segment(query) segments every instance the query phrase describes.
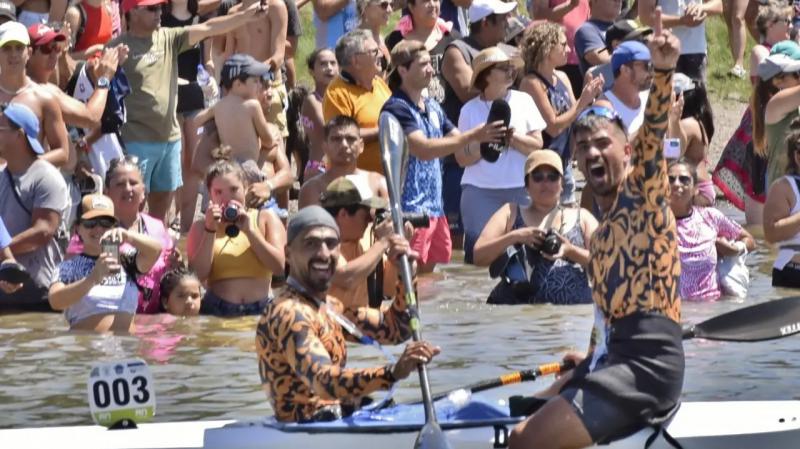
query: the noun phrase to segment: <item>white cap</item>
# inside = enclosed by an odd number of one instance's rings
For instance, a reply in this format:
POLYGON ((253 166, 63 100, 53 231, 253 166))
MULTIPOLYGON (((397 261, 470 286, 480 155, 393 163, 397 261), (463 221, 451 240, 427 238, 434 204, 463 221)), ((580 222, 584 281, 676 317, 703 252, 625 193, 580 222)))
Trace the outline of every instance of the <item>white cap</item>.
POLYGON ((24 25, 18 22, 10 21, 0 25, 0 48, 11 42, 17 42, 27 46, 30 45, 30 39, 28 31, 24 25))
POLYGON ((517 2, 507 2, 500 0, 474 0, 469 9, 469 19, 471 24, 479 21, 492 14, 506 14, 517 8, 517 2))

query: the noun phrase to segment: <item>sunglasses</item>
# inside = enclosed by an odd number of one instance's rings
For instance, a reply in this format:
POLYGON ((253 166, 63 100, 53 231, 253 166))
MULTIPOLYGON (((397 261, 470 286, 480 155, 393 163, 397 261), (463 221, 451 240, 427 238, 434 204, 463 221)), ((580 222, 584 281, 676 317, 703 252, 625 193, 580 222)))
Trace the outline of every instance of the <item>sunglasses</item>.
POLYGON ((98 226, 106 229, 110 229, 116 226, 117 222, 116 219, 108 217, 99 217, 80 221, 83 226, 88 229, 93 229, 98 226))
POLYGON ((535 183, 541 183, 545 181, 552 183, 559 181, 561 176, 556 172, 549 171, 547 172, 535 172, 530 174, 530 179, 535 183))
POLYGON ((627 130, 621 118, 617 112, 609 108, 601 106, 593 106, 586 109, 578 115, 576 122, 582 121, 589 116, 597 116, 602 117, 616 124, 627 136, 627 130))
POLYGON ((159 14, 162 10, 162 5, 158 4, 160 5, 152 5, 136 8, 140 10, 145 10, 149 12, 159 12, 159 14))
POLYGON ((39 46, 35 46, 34 49, 40 52, 45 55, 49 55, 55 52, 61 52, 61 46, 56 43, 50 43, 43 45, 39 46))
POLYGON ((670 184, 674 184, 677 179, 681 183, 679 184, 686 186, 691 184, 693 180, 691 176, 685 175, 681 175, 677 176, 673 175, 668 175, 668 179, 670 184))

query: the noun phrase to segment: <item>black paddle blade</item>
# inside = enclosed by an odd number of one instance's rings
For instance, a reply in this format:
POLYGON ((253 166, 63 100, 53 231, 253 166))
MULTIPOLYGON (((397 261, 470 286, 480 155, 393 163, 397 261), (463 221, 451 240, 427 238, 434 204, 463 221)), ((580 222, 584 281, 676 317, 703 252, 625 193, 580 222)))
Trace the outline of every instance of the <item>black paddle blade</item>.
POLYGON ((424 425, 419 434, 415 442, 414 449, 450 449, 451 447, 444 434, 444 433, 436 421, 430 421, 424 425))
POLYGON ((795 334, 800 333, 800 297, 791 297, 766 302, 732 311, 710 319, 684 330, 684 338, 697 338, 724 341, 753 342, 780 338, 795 334))

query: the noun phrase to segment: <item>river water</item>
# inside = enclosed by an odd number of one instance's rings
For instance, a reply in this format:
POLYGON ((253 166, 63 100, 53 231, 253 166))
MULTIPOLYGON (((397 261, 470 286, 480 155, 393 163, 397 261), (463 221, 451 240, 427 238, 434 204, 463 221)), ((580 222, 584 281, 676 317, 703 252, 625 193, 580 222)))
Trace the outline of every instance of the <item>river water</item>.
MULTIPOLYGON (((124 337, 75 334, 68 332, 64 317, 57 314, 26 314, 0 317, 0 428, 11 427, 91 424, 86 393, 86 382, 91 364, 96 361, 140 356, 149 363, 154 377, 157 400, 157 421, 172 421, 256 417, 272 413, 260 386, 254 349, 256 317, 227 320, 205 317, 178 319, 166 316, 139 317, 137 335, 124 337)), ((455 263, 442 268, 442 274, 419 282, 424 336, 442 347, 442 354, 431 363, 429 372, 433 390, 437 392, 558 359, 567 350, 585 350, 593 314, 590 306, 537 306, 495 307, 484 304, 492 283, 484 270, 455 263)), ((761 343, 725 343, 696 340, 686 342, 687 367, 683 400, 771 400, 800 398, 796 376, 800 361, 799 336, 761 343)), ((762 244, 749 258, 752 282, 747 301, 724 300, 714 303, 683 303, 683 321, 692 323, 741 306, 791 295, 792 291, 771 288, 769 272, 773 256, 762 244)), ((383 354, 373 348, 351 346, 348 366, 368 366, 386 363, 383 354)), ((529 393, 548 384, 547 380, 489 391, 488 396, 503 398, 512 394, 529 393)), ((399 400, 419 398, 417 379, 413 373, 395 392, 399 400)), ((726 210, 729 215, 740 218, 739 214, 726 210)), ((399 355, 401 347, 389 349, 399 355)))

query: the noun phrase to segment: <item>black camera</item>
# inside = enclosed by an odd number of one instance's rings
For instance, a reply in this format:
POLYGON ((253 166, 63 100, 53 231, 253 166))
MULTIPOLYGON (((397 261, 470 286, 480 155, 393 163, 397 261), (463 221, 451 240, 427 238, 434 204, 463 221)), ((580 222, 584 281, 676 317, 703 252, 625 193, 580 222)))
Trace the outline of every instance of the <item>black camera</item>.
POLYGON ((234 203, 229 203, 222 209, 222 217, 225 221, 234 223, 240 214, 240 209, 238 205, 234 203))
POLYGON ((546 234, 544 240, 540 246, 539 250, 547 254, 552 255, 558 253, 560 249, 562 244, 561 240, 555 231, 551 227, 546 234))
MULTIPOLYGON (((410 223, 415 228, 428 228, 430 225, 430 216, 425 212, 420 213, 402 213, 404 223, 410 223)), ((390 212, 386 209, 377 209, 375 216, 375 225, 379 224, 389 217, 390 219, 390 212)))

